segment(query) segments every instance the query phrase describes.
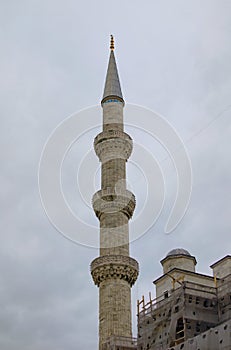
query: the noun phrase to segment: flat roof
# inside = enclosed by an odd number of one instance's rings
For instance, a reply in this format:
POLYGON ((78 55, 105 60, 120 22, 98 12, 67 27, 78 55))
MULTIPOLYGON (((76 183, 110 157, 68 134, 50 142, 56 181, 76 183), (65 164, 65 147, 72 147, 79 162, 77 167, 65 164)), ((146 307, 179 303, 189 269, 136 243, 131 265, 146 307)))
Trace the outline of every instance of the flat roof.
POLYGON ((230 259, 231 259, 231 255, 226 255, 226 256, 222 258, 216 262, 211 265, 210 264, 210 268, 214 268, 215 266, 219 264, 223 261, 227 259, 227 260, 230 259))
POLYGON ((167 276, 170 277, 169 274, 172 272, 183 272, 194 276, 198 276, 206 278, 212 280, 214 280, 214 277, 212 276, 199 273, 186 270, 177 268, 174 268, 167 273, 161 276, 152 282, 154 283, 154 284, 167 276))

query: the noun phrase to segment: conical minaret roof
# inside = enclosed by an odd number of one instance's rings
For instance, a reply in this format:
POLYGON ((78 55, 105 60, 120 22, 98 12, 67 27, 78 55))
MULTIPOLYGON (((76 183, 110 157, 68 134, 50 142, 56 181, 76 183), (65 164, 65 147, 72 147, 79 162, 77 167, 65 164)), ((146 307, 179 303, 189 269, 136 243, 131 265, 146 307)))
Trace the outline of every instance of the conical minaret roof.
POLYGON ((109 98, 118 98, 124 102, 120 84, 118 72, 114 53, 114 40, 112 35, 111 38, 111 44, 110 48, 111 50, 108 67, 107 72, 105 85, 102 103, 106 101, 109 98))

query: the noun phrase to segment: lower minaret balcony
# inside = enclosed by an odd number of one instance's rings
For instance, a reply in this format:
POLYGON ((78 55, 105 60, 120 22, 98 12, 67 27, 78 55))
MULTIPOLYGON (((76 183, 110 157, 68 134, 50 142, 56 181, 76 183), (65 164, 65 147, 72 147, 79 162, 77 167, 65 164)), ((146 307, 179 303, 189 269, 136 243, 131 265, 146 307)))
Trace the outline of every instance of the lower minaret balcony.
POLYGON ((128 282, 130 286, 134 285, 139 273, 139 267, 138 262, 134 259, 128 256, 114 255, 104 256, 99 257, 92 261, 91 266, 91 274, 95 284, 99 287, 101 282, 110 279, 122 279, 128 282))
POLYGON ((95 193, 92 200, 93 206, 96 216, 100 219, 101 215, 105 213, 108 214, 114 214, 120 212, 124 213, 128 218, 129 220, 132 216, 135 208, 136 203, 134 194, 131 192, 127 190, 122 191, 118 193, 116 193, 109 189, 110 190, 101 190, 95 193))

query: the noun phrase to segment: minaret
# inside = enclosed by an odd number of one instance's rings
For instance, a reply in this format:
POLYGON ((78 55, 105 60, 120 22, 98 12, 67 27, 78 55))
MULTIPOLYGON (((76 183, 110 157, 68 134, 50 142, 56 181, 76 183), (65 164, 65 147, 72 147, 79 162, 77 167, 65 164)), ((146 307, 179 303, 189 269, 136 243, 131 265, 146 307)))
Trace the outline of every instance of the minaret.
POLYGON ((126 162, 131 154, 132 150, 132 140, 130 136, 124 132, 123 115, 124 102, 121 89, 114 53, 114 39, 111 35, 110 55, 103 98, 101 102, 103 113, 103 131, 97 135, 94 141, 94 149, 101 163, 101 190, 95 193, 93 197, 93 209, 100 222, 100 256, 91 262, 91 272, 94 282, 99 288, 99 350, 103 350, 103 344, 111 337, 132 337, 131 314, 131 288, 138 276, 138 265, 137 261, 129 256, 129 228, 128 223, 132 215, 135 208, 135 197, 131 192, 126 189, 126 162))

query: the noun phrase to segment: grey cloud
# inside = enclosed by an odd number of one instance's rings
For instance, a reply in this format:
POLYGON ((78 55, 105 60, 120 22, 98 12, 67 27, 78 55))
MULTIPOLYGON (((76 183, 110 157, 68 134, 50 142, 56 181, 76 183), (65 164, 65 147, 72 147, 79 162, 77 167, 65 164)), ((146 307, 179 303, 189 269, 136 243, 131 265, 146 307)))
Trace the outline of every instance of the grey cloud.
MULTIPOLYGON (((120 2, 113 9, 108 2, 103 1, 82 3, 71 0, 65 3, 54 1, 24 1, 17 2, 12 0, 1 4, 0 18, 1 29, 1 81, 0 85, 2 121, 1 128, 1 208, 0 301, 1 309, 0 348, 6 350, 58 350, 91 349, 97 347, 97 316, 98 292, 90 278, 89 263, 99 252, 72 243, 60 235, 49 222, 40 204, 37 180, 38 164, 43 145, 51 132, 65 117, 79 109, 99 103, 102 93, 108 56, 108 43, 111 32, 115 35, 117 60, 124 94, 126 101, 144 105, 163 114, 176 129, 186 143, 192 162, 194 178, 192 198, 188 211, 181 223, 171 235, 165 235, 163 231, 175 192, 175 171, 169 159, 162 162, 168 191, 163 212, 155 226, 143 237, 131 245, 132 255, 140 261, 141 271, 139 280, 133 291, 133 314, 136 300, 153 289, 152 281, 161 274, 160 261, 172 247, 184 247, 198 258, 198 271, 209 273, 208 265, 230 252, 230 131, 230 109, 210 124, 230 103, 230 2, 214 0, 184 2, 179 0, 156 2, 120 2)), ((77 144, 66 166, 65 171, 67 175, 66 189, 71 194, 78 162, 81 158, 77 144)), ((149 138, 142 141, 141 135, 132 131, 133 140, 140 140, 161 162, 164 152, 149 138)), ((143 194, 137 176, 128 171, 138 201, 143 194)), ((70 195, 74 208, 84 213, 86 208, 80 199, 70 195)), ((84 151, 92 147, 92 134, 84 141, 84 151)), ((97 223, 93 213, 84 215, 93 223, 97 223)))

